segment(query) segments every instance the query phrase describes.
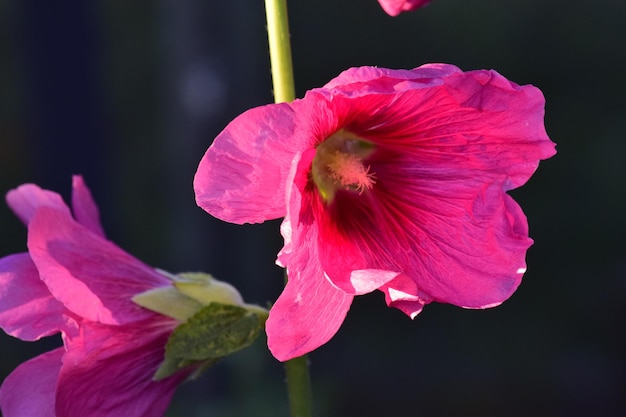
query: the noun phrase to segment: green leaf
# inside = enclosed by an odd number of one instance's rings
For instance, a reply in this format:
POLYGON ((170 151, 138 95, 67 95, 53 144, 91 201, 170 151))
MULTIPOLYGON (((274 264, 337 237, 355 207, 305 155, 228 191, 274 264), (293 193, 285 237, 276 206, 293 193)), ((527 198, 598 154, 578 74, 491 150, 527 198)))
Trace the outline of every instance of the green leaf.
POLYGON ((171 335, 166 346, 166 360, 173 358, 187 360, 200 360, 221 358, 247 347, 255 340, 264 324, 264 319, 257 314, 242 307, 231 305, 215 303, 211 303, 199 311, 186 322, 178 326, 171 335))
POLYGON ((206 360, 205 369, 221 358, 249 346, 255 340, 263 326, 265 318, 263 310, 258 313, 242 307, 226 304, 212 303, 198 311, 198 312, 176 328, 170 337, 165 348, 165 359, 154 377, 160 379, 170 375, 182 368, 206 360))
POLYGON ((165 357, 152 379, 157 380, 167 378, 185 367, 194 366, 198 369, 189 378, 195 378, 222 358, 248 346, 254 341, 263 327, 267 314, 266 310, 260 309, 250 309, 226 304, 212 303, 201 309, 186 322, 178 326, 171 335, 166 346, 165 357))

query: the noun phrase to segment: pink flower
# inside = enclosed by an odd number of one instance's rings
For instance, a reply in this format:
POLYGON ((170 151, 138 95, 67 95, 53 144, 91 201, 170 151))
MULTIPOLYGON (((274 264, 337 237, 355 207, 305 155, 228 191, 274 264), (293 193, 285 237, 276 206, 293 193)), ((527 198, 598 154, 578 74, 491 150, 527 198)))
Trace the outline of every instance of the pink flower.
POLYGON ((428 4, 431 0, 378 0, 381 6, 385 12, 392 16, 396 16, 405 11, 411 11, 424 6, 428 4))
POLYGON ((99 213, 88 189, 79 175, 73 178, 72 214, 59 195, 32 184, 23 185, 7 193, 7 203, 28 228, 28 253, 11 255, 0 259, 0 325, 7 333, 23 340, 31 341, 61 332, 64 346, 23 363, 7 377, 0 388, 0 407, 5 417, 72 417, 79 416, 102 417, 154 417, 163 415, 177 385, 189 375, 185 370, 158 382, 152 378, 163 359, 165 343, 178 322, 138 306, 130 298, 149 289, 170 285, 169 279, 125 252, 105 238, 99 219, 99 213))
POLYGON ((426 304, 435 301, 470 308, 485 308, 500 304, 516 290, 525 271, 525 253, 530 244, 526 217, 507 191, 523 185, 537 168, 539 161, 556 153, 543 125, 544 99, 537 87, 515 85, 493 70, 463 72, 451 65, 428 64, 410 71, 368 67, 348 69, 323 87, 309 91, 303 99, 251 109, 233 120, 215 140, 201 161, 194 182, 197 203, 212 215, 233 223, 254 223, 285 216, 281 229, 285 244, 276 261, 287 268, 288 284, 272 308, 266 326, 269 348, 277 359, 284 360, 307 353, 328 341, 339 330, 354 296, 378 290, 384 292, 387 304, 414 318, 426 304))

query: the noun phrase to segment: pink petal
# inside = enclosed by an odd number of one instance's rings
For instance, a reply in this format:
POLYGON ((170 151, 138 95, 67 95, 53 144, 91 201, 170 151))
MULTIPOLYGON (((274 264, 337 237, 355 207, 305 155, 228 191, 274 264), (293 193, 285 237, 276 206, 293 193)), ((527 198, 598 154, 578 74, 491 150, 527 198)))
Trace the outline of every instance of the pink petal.
MULTIPOLYGON (((376 202, 361 204, 353 204, 349 201, 353 197, 339 191, 329 207, 314 192, 304 197, 314 199, 311 203, 303 205, 302 210, 307 211, 307 205, 312 208, 319 230, 319 235, 316 240, 318 245, 319 261, 329 280, 338 288, 347 294, 358 295, 364 294, 379 288, 400 274, 402 270, 398 269, 399 265, 389 265, 388 269, 384 263, 376 263, 377 251, 383 250, 387 252, 394 249, 381 247, 378 243, 368 241, 382 238, 378 234, 377 216, 368 215, 369 207, 376 202)), ((368 199, 367 192, 357 198, 368 199)))
POLYGON ((392 16, 398 16, 401 12, 414 10, 420 7, 424 6, 429 3, 430 0, 378 0, 381 6, 385 12, 392 16))
POLYGON ((543 122, 545 101, 541 91, 532 86, 518 86, 494 71, 474 71, 463 73, 455 67, 442 64, 430 64, 411 71, 400 71, 364 67, 347 70, 329 84, 331 90, 317 89, 307 94, 304 101, 330 100, 331 107, 327 112, 310 112, 305 116, 313 120, 310 125, 328 125, 326 113, 335 114, 339 127, 348 127, 352 132, 395 152, 384 156, 388 159, 401 155, 410 156, 413 171, 423 166, 431 166, 443 174, 464 169, 481 171, 485 175, 493 175, 507 180, 507 190, 522 186, 537 168, 539 160, 548 158, 555 154, 554 144, 548 139, 543 122), (409 80, 410 73, 441 77, 409 80))
POLYGON ((423 143, 434 147, 433 152, 450 153, 455 145, 464 147, 466 155, 459 155, 454 161, 447 159, 460 168, 467 168, 507 176, 505 189, 509 190, 523 185, 536 170, 539 160, 547 159, 555 154, 555 144, 549 139, 544 126, 544 112, 545 100, 540 90, 531 85, 521 86, 513 83, 494 71, 474 71, 461 75, 455 75, 446 79, 447 91, 454 103, 459 103, 466 114, 445 114, 447 124, 445 134, 449 137, 447 141, 442 140, 442 126, 432 122, 429 129, 422 134, 424 138, 431 136, 432 140, 423 143))
MULTIPOLYGON (((314 218, 319 227, 319 255, 323 269, 334 284, 346 292, 358 294, 352 273, 356 270, 396 271, 414 279, 421 293, 413 310, 421 309, 422 300, 435 300, 467 307, 492 306, 508 298, 519 284, 525 265, 525 252, 532 242, 528 237, 525 217, 519 208, 504 192, 523 184, 532 174, 540 161, 554 154, 554 146, 543 129, 543 95, 533 86, 519 87, 492 71, 475 71, 468 73, 451 72, 441 85, 388 94, 353 96, 336 93, 331 103, 337 118, 352 132, 376 144, 377 149, 367 162, 377 179, 375 187, 361 194, 339 191, 330 206, 321 200, 312 186, 301 212, 291 220, 314 218), (311 207, 312 215, 307 215, 307 207, 311 207)), ((308 114, 314 123, 323 124, 324 115, 308 114)), ((386 283, 376 276, 370 288, 386 283)), ((309 94, 307 99, 316 100, 315 94, 309 94)))
POLYGON ((412 70, 392 69, 365 66, 349 68, 327 83, 323 88, 310 90, 319 93, 324 93, 328 90, 334 90, 346 96, 355 97, 371 94, 393 94, 410 89, 431 87, 443 84, 442 78, 461 71, 458 67, 448 64, 426 64, 412 70))
MULTIPOLYGON (((379 189, 379 204, 371 208, 381 217, 387 218, 386 222, 380 223, 376 232, 362 231, 359 218, 344 226, 350 233, 356 246, 366 248, 372 267, 402 271, 417 284, 413 294, 420 304, 432 301, 445 302, 465 307, 478 308, 493 306, 505 300, 515 291, 525 270, 525 254, 532 241, 528 238, 526 220, 520 209, 498 184, 487 185, 476 191, 461 181, 435 181, 431 178, 422 189, 398 188, 388 187, 393 193, 385 192, 383 185, 379 189)), ((412 294, 410 290, 404 288, 399 290, 412 294)), ((395 298, 399 301, 411 301, 407 299, 395 298)))
MULTIPOLYGON (((532 242, 528 235, 526 218, 518 205, 495 184, 487 187, 472 200, 459 198, 456 202, 456 211, 453 207, 447 214, 440 213, 426 217, 422 227, 420 245, 423 255, 420 260, 419 273, 415 278, 421 290, 437 301, 441 301, 469 308, 485 308, 497 305, 509 298, 519 285, 526 268, 525 259, 526 251, 532 242), (471 202, 471 207, 463 206, 471 202)), ((454 200, 450 200, 450 204, 455 204, 454 200)))
POLYGON ((421 312, 424 306, 432 300, 418 288, 416 282, 406 275, 400 275, 380 288, 384 292, 387 305, 399 309, 413 319, 421 312))
POLYGON ((299 147, 294 136, 293 111, 287 103, 265 106, 249 110, 236 118, 221 132, 202 158, 194 179, 194 187, 197 204, 212 215, 223 220, 236 223, 256 223, 283 216, 285 212, 285 188, 286 179, 295 151, 299 147))
POLYGON ((69 213, 69 209, 59 194, 54 192, 42 189, 38 186, 33 184, 23 184, 17 188, 8 192, 6 196, 6 202, 19 219, 27 226, 35 212, 39 207, 46 206, 53 207, 69 213))
MULTIPOLYGON (((409 193, 407 188, 395 190, 398 194, 385 194, 378 192, 379 203, 368 207, 377 215, 373 218, 386 218, 387 222, 377 222, 377 229, 372 229, 366 222, 371 219, 361 216, 353 206, 344 205, 344 210, 354 217, 342 219, 342 232, 351 237, 351 240, 331 240, 327 246, 320 246, 320 258, 328 276, 338 287, 344 289, 350 284, 349 266, 351 261, 341 256, 362 251, 356 260, 367 264, 373 269, 402 272, 418 284, 413 293, 400 289, 416 298, 389 297, 387 303, 396 307, 402 305, 405 311, 407 301, 416 302, 412 316, 426 303, 433 300, 473 308, 493 306, 507 299, 519 285, 525 266, 525 254, 532 241, 528 238, 525 217, 519 208, 498 184, 484 188, 483 195, 472 195, 469 190, 458 189, 449 191, 450 196, 444 199, 441 195, 450 184, 434 183, 431 190, 438 195, 430 195, 425 191, 409 193)), ((333 234, 329 228, 321 236, 321 242, 333 234)), ((379 285, 389 295, 389 286, 379 285)), ((374 279, 373 286, 381 284, 374 279)))
POLYGON ((55 394, 57 379, 61 365, 61 359, 64 353, 64 348, 59 348, 43 354, 20 365, 5 379, 0 388, 0 408, 4 417, 55 417, 53 412, 55 405, 55 394))
MULTIPOLYGON (((371 257, 376 255, 371 253, 372 246, 367 244, 367 238, 379 238, 371 236, 376 234, 378 224, 369 220, 375 220, 376 216, 369 216, 365 208, 370 207, 365 205, 350 205, 341 201, 345 196, 340 193, 335 197, 335 201, 329 207, 314 193, 308 193, 304 198, 303 211, 313 210, 319 230, 319 235, 316 240, 318 247, 319 261, 329 280, 338 288, 347 294, 360 295, 371 292, 381 287, 401 274, 401 270, 395 268, 387 269, 373 262, 371 257), (361 223, 357 225, 359 232, 368 235, 363 236, 363 240, 358 239, 351 233, 345 233, 344 229, 349 230, 349 225, 355 223, 352 219, 361 223), (315 200, 307 202, 308 198, 315 200)), ((381 246, 375 245, 376 250, 382 250, 381 246)), ((367 198, 364 194, 358 198, 367 198)), ((301 213, 297 215, 302 218, 301 213)))
MULTIPOLYGON (((289 280, 281 295, 271 309, 266 324, 266 330, 268 337, 268 346, 273 355, 281 362, 307 353, 319 347, 332 338, 343 322, 351 304, 353 297, 336 288, 325 278, 321 267, 313 255, 307 259, 302 252, 298 259, 290 259, 288 269, 289 280)), ((315 254, 311 248, 310 256, 315 254)))
POLYGON ((155 314, 136 305, 131 299, 135 295, 149 289, 170 284, 168 279, 111 243, 74 221, 68 213, 44 207, 37 211, 29 227, 28 245, 30 254, 39 271, 41 277, 55 297, 74 313, 89 320, 109 324, 121 324, 142 320, 155 314))
MULTIPOLYGON (((266 330, 268 337, 268 346, 273 355, 279 360, 284 361, 310 352, 328 341, 337 331, 343 322, 354 297, 336 288, 327 280, 318 260, 316 241, 316 227, 314 223, 301 227, 296 223, 298 229, 292 230, 292 221, 288 215, 280 228, 285 240, 285 246, 279 255, 279 263, 287 266, 288 280, 287 285, 278 299, 271 309, 266 324, 266 330)), ((290 204, 296 209, 300 206, 301 195, 295 186, 289 197, 290 204)))
POLYGON ((72 193, 72 210, 76 221, 89 229, 96 234, 104 238, 105 236, 100 220, 100 213, 90 191, 87 187, 81 175, 74 175, 72 179, 73 192, 72 193))
MULTIPOLYGON (((443 78, 444 84, 428 88, 416 88, 391 95, 383 88, 383 94, 354 97, 344 94, 334 96, 332 105, 340 120, 349 121, 351 131, 392 152, 382 155, 377 159, 388 160, 403 157, 412 165, 405 168, 419 173, 421 166, 437 169, 439 173, 446 174, 465 169, 479 171, 484 175, 494 175, 508 180, 508 190, 522 185, 534 172, 540 159, 546 159, 555 154, 554 145, 547 136, 543 123, 545 101, 540 91, 532 86, 517 86, 494 71, 473 71, 466 73, 455 73, 443 78)), ((321 118, 312 113, 311 118, 321 118)))
POLYGON ((165 344, 176 322, 165 322, 158 323, 144 321, 133 325, 117 326, 109 326, 94 324, 85 325, 83 336, 75 339, 68 345, 68 351, 63 359, 63 366, 59 375, 56 406, 56 417, 73 417, 78 416, 101 417, 159 417, 163 415, 174 393, 176 387, 188 376, 190 371, 183 371, 163 380, 153 382, 152 378, 163 358, 165 344))
POLYGON ((415 319, 419 313, 423 310, 424 304, 419 301, 400 300, 396 301, 386 303, 389 307, 393 307, 400 310, 412 319, 415 319))
POLYGON ((62 331, 66 332, 75 331, 77 326, 70 312, 57 300, 52 296, 49 290, 39 277, 38 272, 29 255, 24 253, 8 256, 0 259, 0 320, 0 326, 9 334, 20 339, 31 341, 62 331))

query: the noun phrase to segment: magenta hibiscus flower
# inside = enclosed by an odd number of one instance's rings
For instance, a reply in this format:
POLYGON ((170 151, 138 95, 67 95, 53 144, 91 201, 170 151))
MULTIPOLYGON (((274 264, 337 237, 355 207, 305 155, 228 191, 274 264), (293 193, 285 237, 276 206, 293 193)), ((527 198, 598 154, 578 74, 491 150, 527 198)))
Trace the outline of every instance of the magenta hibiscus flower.
POLYGON ((73 177, 72 214, 59 195, 29 183, 7 193, 7 203, 28 227, 28 253, 11 255, 0 259, 0 326, 9 334, 27 341, 58 333, 62 335, 64 346, 23 363, 7 377, 0 388, 0 408, 4 417, 72 417, 79 416, 102 417, 157 417, 163 414, 178 384, 190 374, 184 370, 159 381, 151 380, 164 357, 164 346, 178 321, 137 306, 131 299, 135 295, 151 289, 170 285, 171 281, 154 269, 134 258, 106 239, 100 225, 98 209, 81 177, 73 177))
POLYGON ((396 16, 405 11, 411 11, 423 6, 424 6, 430 2, 430 0, 378 0, 381 6, 385 12, 392 16, 396 16))
POLYGON ((220 134, 201 160, 194 182, 197 203, 213 216, 233 223, 253 223, 285 216, 281 229, 285 242, 277 262, 287 268, 288 284, 272 308, 266 326, 269 348, 277 359, 284 360, 309 352, 331 339, 342 323, 354 296, 381 290, 388 304, 415 318, 425 304, 435 301, 470 308, 485 308, 500 304, 515 291, 525 270, 525 253, 532 243, 523 211, 506 192, 527 182, 540 161, 556 153, 543 125, 544 99, 538 88, 513 84, 495 71, 462 71, 452 65, 428 64, 410 71, 367 67, 349 69, 319 89, 310 90, 303 99, 251 109, 235 119, 220 134))

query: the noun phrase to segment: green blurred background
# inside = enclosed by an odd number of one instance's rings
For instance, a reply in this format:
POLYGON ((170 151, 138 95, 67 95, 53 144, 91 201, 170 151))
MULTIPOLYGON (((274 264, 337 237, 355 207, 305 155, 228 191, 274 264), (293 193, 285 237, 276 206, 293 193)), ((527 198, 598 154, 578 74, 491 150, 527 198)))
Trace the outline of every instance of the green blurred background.
MULTIPOLYGON (((293 0, 289 2, 297 94, 322 85, 346 68, 363 64, 408 69, 429 62, 450 62, 466 70, 492 67, 516 83, 537 85, 547 97, 546 128, 558 147, 557 156, 543 163, 527 185, 512 193, 528 215, 531 234, 536 242, 527 255, 528 271, 515 296, 498 308, 478 312, 434 303, 413 321, 396 310, 386 308, 380 292, 357 298, 342 329, 331 341, 310 355, 317 416, 619 416, 626 415, 626 345, 623 335, 626 318, 626 136, 626 1, 575 2, 563 0, 434 0, 427 8, 391 19, 374 0, 293 0)), ((205 270, 236 285, 248 302, 265 303, 275 300, 282 287, 282 271, 272 263, 282 243, 276 221, 254 226, 234 226, 215 220, 195 206, 191 183, 199 158, 225 124, 247 108, 272 102, 263 0, 56 1, 0 0, 0 194, 28 181, 69 196, 72 174, 82 173, 98 201, 109 238, 148 264, 172 271, 205 270)), ((260 339, 252 348, 228 358, 195 382, 180 386, 167 416, 288 416, 282 365, 271 357, 260 339)), ((58 337, 27 344, 1 333, 0 379, 19 363, 59 344, 58 337)), ((0 206, 0 257, 25 250, 25 229, 4 204, 0 206)))

